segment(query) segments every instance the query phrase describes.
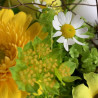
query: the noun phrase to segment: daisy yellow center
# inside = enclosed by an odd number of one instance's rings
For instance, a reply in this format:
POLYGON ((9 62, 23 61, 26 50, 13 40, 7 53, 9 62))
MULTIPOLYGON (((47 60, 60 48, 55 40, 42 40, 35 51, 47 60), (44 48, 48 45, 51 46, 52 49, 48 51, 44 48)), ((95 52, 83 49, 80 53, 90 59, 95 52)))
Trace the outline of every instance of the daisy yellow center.
POLYGON ((61 28, 62 35, 66 38, 70 38, 74 37, 75 33, 76 33, 75 29, 72 25, 68 24, 64 24, 61 28))

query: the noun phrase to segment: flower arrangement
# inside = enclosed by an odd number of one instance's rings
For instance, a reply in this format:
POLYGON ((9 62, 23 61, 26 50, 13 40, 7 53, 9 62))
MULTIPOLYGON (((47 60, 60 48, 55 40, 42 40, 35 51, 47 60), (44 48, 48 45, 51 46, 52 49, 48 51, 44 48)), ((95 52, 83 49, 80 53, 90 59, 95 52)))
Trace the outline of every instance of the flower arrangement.
POLYGON ((98 22, 97 15, 97 0, 92 2, 89 0, 32 0, 1 0, 0 3, 0 43, 0 98, 98 98, 98 27, 97 20, 98 22), (90 10, 86 10, 89 9, 93 10, 95 17, 91 16, 90 10), (80 11, 84 11, 84 13, 80 11), (86 8, 88 9, 84 10, 86 8))

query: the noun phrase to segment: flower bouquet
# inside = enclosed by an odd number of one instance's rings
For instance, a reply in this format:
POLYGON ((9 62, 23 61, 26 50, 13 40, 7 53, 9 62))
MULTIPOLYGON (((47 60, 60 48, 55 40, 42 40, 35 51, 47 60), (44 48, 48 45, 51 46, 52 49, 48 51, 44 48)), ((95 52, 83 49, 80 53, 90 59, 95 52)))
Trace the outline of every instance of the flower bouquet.
POLYGON ((98 12, 98 4, 97 0, 1 0, 0 3, 0 98, 98 98, 98 12))

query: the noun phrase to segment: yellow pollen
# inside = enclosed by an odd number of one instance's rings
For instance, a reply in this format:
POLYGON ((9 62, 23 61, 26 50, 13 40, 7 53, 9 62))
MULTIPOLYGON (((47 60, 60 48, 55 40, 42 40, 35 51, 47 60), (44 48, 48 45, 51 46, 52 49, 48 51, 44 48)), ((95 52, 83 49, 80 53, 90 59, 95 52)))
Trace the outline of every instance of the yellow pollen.
POLYGON ((70 38, 74 37, 75 33, 76 33, 75 29, 72 25, 68 24, 64 24, 61 28, 62 35, 66 38, 70 38))

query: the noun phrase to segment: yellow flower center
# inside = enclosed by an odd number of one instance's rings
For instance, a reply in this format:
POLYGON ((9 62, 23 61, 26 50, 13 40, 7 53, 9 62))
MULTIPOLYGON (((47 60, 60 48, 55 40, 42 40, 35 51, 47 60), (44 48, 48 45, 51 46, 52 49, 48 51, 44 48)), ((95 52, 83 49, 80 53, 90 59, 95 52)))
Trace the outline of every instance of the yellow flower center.
POLYGON ((70 38, 74 37, 75 33, 76 33, 75 29, 72 25, 68 24, 64 24, 61 28, 62 35, 66 38, 70 38))
POLYGON ((9 70, 9 67, 13 67, 11 66, 15 65, 16 61, 15 61, 17 54, 16 50, 16 46, 13 44, 8 44, 4 43, 6 44, 0 45, 0 81, 7 81, 10 77, 11 79, 11 74, 9 70))

